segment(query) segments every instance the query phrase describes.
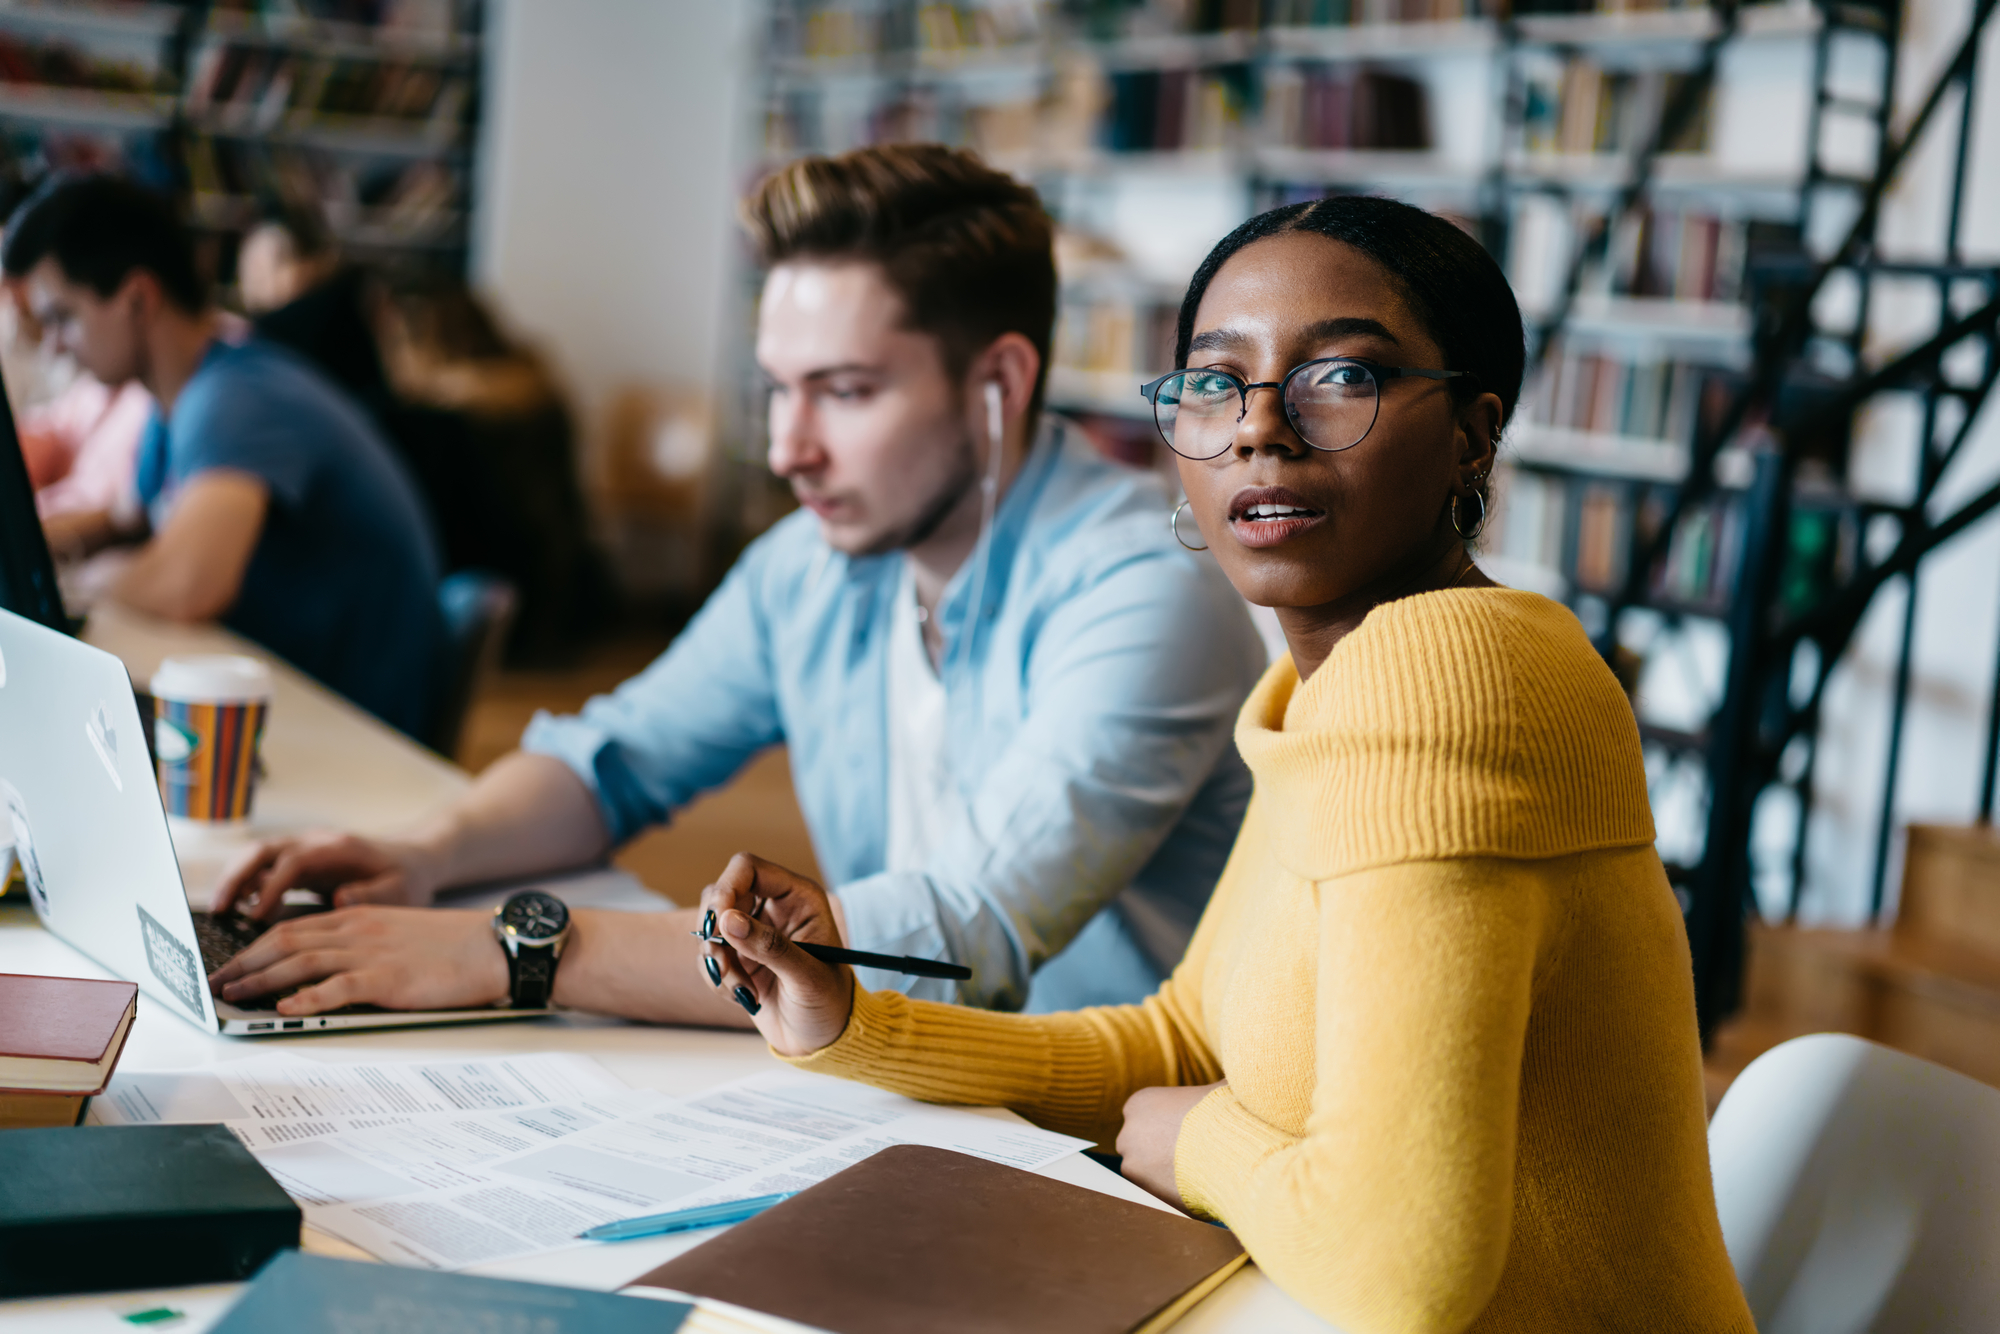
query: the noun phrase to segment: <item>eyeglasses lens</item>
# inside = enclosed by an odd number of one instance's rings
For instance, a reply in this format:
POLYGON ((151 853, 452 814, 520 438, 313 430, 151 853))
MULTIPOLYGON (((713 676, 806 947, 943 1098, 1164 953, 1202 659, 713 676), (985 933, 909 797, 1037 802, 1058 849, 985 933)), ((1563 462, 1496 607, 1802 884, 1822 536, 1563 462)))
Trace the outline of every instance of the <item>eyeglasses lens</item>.
POLYGON ((1378 406, 1378 380, 1366 366, 1357 362, 1331 361, 1310 364, 1291 377, 1285 391, 1285 410, 1295 430, 1306 443, 1324 451, 1340 451, 1354 446, 1373 428, 1378 406))
POLYGON ((1226 376, 1197 370, 1180 372, 1159 385, 1154 402, 1155 423, 1168 446, 1181 456, 1197 460, 1215 457, 1229 448, 1244 410, 1244 401, 1236 383, 1226 376))
MULTIPOLYGON (((1294 429, 1309 446, 1329 452, 1350 448, 1368 434, 1375 421, 1378 399, 1376 377, 1362 363, 1327 361, 1308 364, 1286 382, 1284 408, 1294 429)), ((1154 401, 1154 418, 1164 441, 1179 455, 1196 461, 1216 457, 1230 448, 1245 410, 1242 392, 1232 378, 1211 371, 1189 370, 1170 377, 1159 385, 1154 401)))

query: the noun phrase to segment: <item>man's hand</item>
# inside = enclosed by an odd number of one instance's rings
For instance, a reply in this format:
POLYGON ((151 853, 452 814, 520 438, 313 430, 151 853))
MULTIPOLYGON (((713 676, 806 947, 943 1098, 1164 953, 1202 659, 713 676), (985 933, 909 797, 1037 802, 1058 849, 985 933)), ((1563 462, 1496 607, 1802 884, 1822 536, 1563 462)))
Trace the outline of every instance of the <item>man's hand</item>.
POLYGON ((833 1043, 844 1031, 853 1007, 855 983, 851 968, 817 961, 790 942, 797 940, 834 945, 842 943, 833 905, 825 890, 811 880, 745 853, 734 856, 717 882, 704 890, 699 908, 704 918, 713 911, 725 943, 706 944, 701 966, 707 982, 737 1000, 775 1051, 787 1056, 803 1056, 833 1043))
POLYGON ((429 857, 416 845, 384 842, 341 833, 324 832, 263 842, 238 859, 224 875, 210 911, 220 913, 233 909, 258 920, 269 920, 281 907, 286 890, 300 888, 329 893, 333 906, 346 907, 372 904, 418 906, 430 905, 439 886, 429 857))
POLYGON ((65 564, 81 560, 115 542, 120 535, 108 511, 95 510, 50 515, 42 520, 44 537, 55 559, 65 564))
POLYGON ((312 1015, 360 1003, 400 1010, 466 1008, 490 1004, 509 996, 509 976, 503 952, 493 934, 490 913, 368 906, 296 918, 273 927, 210 976, 211 991, 228 1001, 245 1002, 302 983, 312 984, 276 1003, 279 1013, 289 1016, 312 1015))
POLYGON ((1180 1129, 1188 1113, 1207 1095, 1227 1083, 1222 1081, 1200 1086, 1158 1086, 1141 1089, 1130 1096, 1124 1106, 1124 1122, 1115 1145, 1122 1158, 1122 1175, 1177 1208, 1185 1208, 1175 1176, 1175 1153, 1180 1129))

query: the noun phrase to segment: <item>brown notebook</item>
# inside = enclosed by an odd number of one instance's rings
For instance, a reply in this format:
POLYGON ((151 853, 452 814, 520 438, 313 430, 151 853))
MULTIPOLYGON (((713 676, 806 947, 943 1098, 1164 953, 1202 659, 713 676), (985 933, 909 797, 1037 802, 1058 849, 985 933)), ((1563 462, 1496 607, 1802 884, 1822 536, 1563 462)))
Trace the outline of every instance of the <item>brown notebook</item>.
POLYGON ((128 1035, 136 1010, 137 988, 130 982, 0 974, 0 1128, 74 1124, 86 1099, 106 1087, 128 1035))
POLYGON ((631 1284, 717 1299, 840 1334, 914 1334, 1037 1331, 1041 1334, 1126 1334, 1164 1328, 1248 1259, 1233 1233, 1191 1219, 967 1155, 923 1146, 892 1146, 657 1268, 631 1284))

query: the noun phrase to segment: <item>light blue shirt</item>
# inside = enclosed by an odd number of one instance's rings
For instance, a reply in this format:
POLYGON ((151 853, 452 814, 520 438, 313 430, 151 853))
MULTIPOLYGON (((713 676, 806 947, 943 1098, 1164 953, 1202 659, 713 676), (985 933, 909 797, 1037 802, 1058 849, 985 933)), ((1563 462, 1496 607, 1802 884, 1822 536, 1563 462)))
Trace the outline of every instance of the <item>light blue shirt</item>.
MULTIPOLYGON (((759 750, 782 741, 821 867, 841 898, 853 947, 958 961, 974 974, 957 985, 863 969, 863 984, 998 1009, 1021 1008, 1033 973, 1115 901, 1119 922, 1162 972, 1178 959, 1230 851, 1249 797, 1251 782, 1232 741, 1235 718, 1266 659, 1245 607, 1211 559, 1186 552, 1171 536, 1169 495, 1159 476, 1104 461, 1074 427, 1051 419, 1000 505, 989 537, 948 584, 940 603, 948 754, 963 800, 925 870, 887 872, 887 644, 904 555, 846 556, 827 546, 811 513, 795 512, 752 545, 670 648, 641 674, 569 717, 536 716, 523 747, 563 759, 594 792, 614 840, 624 841, 732 776, 759 750), (969 604, 977 586, 982 605, 975 634, 969 604)), ((1112 937, 1094 930, 1078 949, 1112 937)))

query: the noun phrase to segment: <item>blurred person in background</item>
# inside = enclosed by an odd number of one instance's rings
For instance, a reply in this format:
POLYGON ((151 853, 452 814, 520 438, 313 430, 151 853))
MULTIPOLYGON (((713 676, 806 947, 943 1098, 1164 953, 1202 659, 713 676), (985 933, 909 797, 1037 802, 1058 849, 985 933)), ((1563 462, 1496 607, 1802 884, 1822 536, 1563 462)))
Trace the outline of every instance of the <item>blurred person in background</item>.
POLYGON ((606 565, 594 543, 578 473, 573 420, 563 389, 542 356, 507 335, 477 295, 457 280, 435 280, 391 290, 377 318, 384 361, 397 405, 391 432, 434 508, 449 569, 476 568, 501 573, 515 586, 520 602, 505 656, 515 666, 542 666, 565 663, 611 615, 616 600, 606 565))
POLYGON ((261 339, 227 342, 185 229, 164 198, 116 177, 52 179, 23 203, 9 222, 0 268, 26 286, 34 316, 85 371, 109 387, 140 382, 157 402, 139 450, 136 491, 143 510, 130 518, 109 509, 49 519, 52 546, 86 553, 120 542, 137 548, 109 590, 115 599, 145 613, 183 622, 220 620, 408 733, 421 734, 433 705, 443 643, 436 556, 422 507, 409 480, 364 412, 303 361, 261 339))
POLYGON ((344 263, 332 231, 313 209, 288 206, 275 209, 245 236, 238 253, 237 276, 242 303, 258 336, 288 347, 313 364, 390 428, 394 397, 384 371, 374 325, 370 278, 364 270, 344 263))
MULTIPOLYGON (((570 717, 537 716, 518 751, 489 767, 466 794, 400 842, 327 834, 266 843, 226 875, 216 903, 269 916, 293 886, 330 892, 339 910, 276 925, 211 979, 228 999, 304 985, 277 1003, 288 1016, 365 1003, 398 1008, 480 1004, 510 995, 508 970, 488 913, 419 908, 444 888, 583 868, 728 779, 764 747, 787 744, 801 807, 836 893, 840 936, 861 949, 956 961, 973 974, 958 984, 870 970, 874 984, 983 1007, 1046 1009, 1145 996, 1182 953, 1250 797, 1230 728, 1266 657, 1244 607, 1211 561, 1184 550, 1169 530, 1174 507, 1160 476, 1105 461, 1074 428, 1041 412, 1057 291, 1049 220, 1033 190, 953 149, 910 144, 793 162, 762 183, 744 211, 767 267, 755 355, 769 386, 769 462, 804 505, 753 544, 670 649, 642 674, 570 717)), ((576 911, 553 984, 555 1004, 651 1021, 747 1025, 757 1006, 697 976, 696 914, 576 911)))
POLYGON ((608 615, 615 599, 594 545, 576 471, 572 423, 563 394, 539 356, 507 339, 474 294, 457 280, 431 281, 392 292, 368 270, 344 261, 332 230, 310 206, 275 207, 245 238, 236 261, 239 291, 259 336, 284 345, 311 362, 370 412, 413 475, 439 536, 445 571, 476 569, 506 576, 520 598, 506 657, 517 666, 565 662, 608 615))
POLYGON ((25 282, 0 277, 0 303, 5 303, 0 336, 8 345, 7 366, 17 430, 38 507, 60 559, 68 555, 65 526, 57 516, 110 512, 121 527, 133 527, 139 518, 135 474, 137 449, 153 409, 153 398, 136 379, 114 389, 68 363, 60 373, 27 374, 17 397, 12 369, 24 363, 40 367, 50 360, 69 361, 54 353, 30 307, 25 282))

